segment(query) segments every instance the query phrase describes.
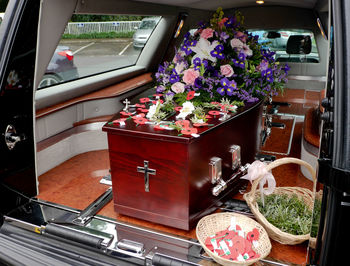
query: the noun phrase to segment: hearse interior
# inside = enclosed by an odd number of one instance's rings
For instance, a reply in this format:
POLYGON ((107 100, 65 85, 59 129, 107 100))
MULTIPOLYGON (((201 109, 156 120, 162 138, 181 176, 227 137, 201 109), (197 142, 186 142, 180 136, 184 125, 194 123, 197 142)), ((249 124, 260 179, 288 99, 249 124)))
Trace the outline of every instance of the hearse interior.
POLYGON ((197 238, 196 225, 201 218, 212 213, 232 212, 254 218, 242 196, 251 190, 251 183, 240 179, 255 160, 269 164, 282 158, 297 158, 310 164, 316 172, 316 177, 305 167, 294 164, 281 165, 272 171, 278 187, 303 187, 315 192, 312 200, 319 199, 320 216, 312 222, 319 226, 308 241, 293 245, 284 244, 271 239, 271 252, 254 265, 347 265, 346 240, 350 234, 349 225, 350 188, 349 69, 349 16, 350 6, 346 0, 216 0, 98 0, 9 0, 0 29, 0 131, 0 262, 6 265, 213 265, 217 264, 203 249, 197 238), (201 21, 209 21, 220 6, 226 16, 234 16, 239 10, 246 31, 259 37, 259 45, 265 49, 272 49, 279 66, 289 69, 283 92, 260 100, 258 104, 245 106, 233 120, 211 122, 213 126, 189 137, 169 131, 163 135, 154 129, 140 130, 153 125, 130 124, 129 120, 115 123, 123 111, 127 113, 142 99, 156 97, 157 73, 164 62, 176 59, 176 49, 183 46, 190 33, 194 35, 201 21), (82 17, 135 17, 127 20, 132 32, 141 25, 130 23, 148 17, 157 17, 143 47, 136 47, 132 35, 115 38, 69 38, 75 34, 88 33, 89 27, 113 27, 116 32, 126 21, 100 22, 82 22, 82 17), (63 79, 47 70, 56 52, 76 68, 79 76, 63 79), (47 86, 38 86, 44 77, 55 81, 47 86), (187 181, 187 175, 193 176, 193 181, 187 181), (235 167, 227 166, 231 160, 235 167))

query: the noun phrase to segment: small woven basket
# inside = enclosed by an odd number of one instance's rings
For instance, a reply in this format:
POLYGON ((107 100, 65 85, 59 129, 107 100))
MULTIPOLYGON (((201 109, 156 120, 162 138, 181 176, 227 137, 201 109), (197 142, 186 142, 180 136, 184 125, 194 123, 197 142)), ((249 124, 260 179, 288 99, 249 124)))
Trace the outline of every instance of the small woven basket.
MULTIPOLYGON (((300 235, 295 235, 284 232, 267 221, 267 219, 260 213, 258 205, 256 199, 260 197, 260 193, 257 189, 259 182, 264 176, 261 176, 255 180, 252 185, 251 191, 247 193, 243 196, 255 217, 258 222, 263 225, 271 239, 283 244, 293 245, 301 243, 310 239, 310 234, 300 235)), ((298 199, 303 201, 309 208, 311 211, 313 208, 314 198, 316 187, 316 172, 311 165, 306 162, 299 159, 286 157, 287 158, 282 158, 275 161, 266 166, 266 170, 269 171, 278 166, 286 164, 293 163, 301 165, 306 167, 311 174, 314 182, 313 189, 313 193, 309 189, 297 187, 276 187, 273 193, 274 194, 296 195, 298 199)))
POLYGON ((197 238, 204 249, 208 255, 212 257, 216 262, 222 265, 250 265, 256 262, 265 257, 270 253, 271 249, 271 243, 267 233, 263 226, 262 226, 254 220, 243 215, 232 213, 226 212, 208 215, 202 218, 198 223, 196 229, 196 234, 197 238), (258 242, 259 244, 256 249, 253 245, 253 250, 261 257, 254 259, 244 261, 246 262, 228 260, 221 257, 217 255, 212 252, 206 247, 205 242, 208 236, 211 236, 220 231, 226 229, 230 226, 231 222, 231 217, 235 217, 237 225, 238 223, 243 231, 247 233, 255 228, 257 228, 259 232, 259 238, 258 242))

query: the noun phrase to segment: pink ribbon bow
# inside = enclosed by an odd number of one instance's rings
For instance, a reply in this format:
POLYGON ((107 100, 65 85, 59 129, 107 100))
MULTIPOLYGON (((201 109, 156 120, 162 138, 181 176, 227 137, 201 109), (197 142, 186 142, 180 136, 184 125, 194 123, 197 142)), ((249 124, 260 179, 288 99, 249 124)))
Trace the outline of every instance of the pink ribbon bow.
POLYGON ((272 194, 276 186, 276 182, 271 172, 266 171, 266 165, 262 162, 258 160, 255 160, 250 166, 246 175, 242 176, 241 179, 245 179, 250 181, 251 183, 256 179, 263 175, 263 177, 259 182, 259 188, 263 205, 264 205, 264 195, 267 195, 272 194), (266 183, 267 181, 267 188, 263 188, 266 183))

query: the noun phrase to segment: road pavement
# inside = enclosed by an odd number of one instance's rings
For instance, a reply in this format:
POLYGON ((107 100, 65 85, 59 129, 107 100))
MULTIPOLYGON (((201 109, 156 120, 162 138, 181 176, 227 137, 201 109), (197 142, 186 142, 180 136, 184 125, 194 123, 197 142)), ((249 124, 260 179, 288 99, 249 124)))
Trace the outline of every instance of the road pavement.
POLYGON ((83 77, 112 70, 117 69, 135 64, 138 57, 142 49, 137 49, 133 47, 131 38, 121 38, 119 39, 95 39, 73 40, 61 40, 60 45, 68 46, 73 53, 74 57, 74 63, 78 70, 79 76, 83 77))

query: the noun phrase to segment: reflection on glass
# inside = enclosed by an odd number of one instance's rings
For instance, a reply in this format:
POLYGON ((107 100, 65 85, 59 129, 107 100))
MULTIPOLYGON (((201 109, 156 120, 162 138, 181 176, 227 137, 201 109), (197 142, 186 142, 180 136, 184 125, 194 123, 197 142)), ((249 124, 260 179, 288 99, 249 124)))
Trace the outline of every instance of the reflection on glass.
POLYGON ((316 43, 313 32, 309 30, 299 29, 284 29, 274 30, 256 29, 252 29, 248 31, 253 34, 259 36, 259 42, 263 48, 272 50, 276 53, 275 56, 276 61, 285 62, 313 63, 318 63, 319 61, 318 49, 317 48, 316 43), (302 53, 295 53, 287 52, 292 50, 293 46, 297 44, 294 43, 295 38, 290 38, 291 36, 295 36, 297 35, 311 38, 311 52, 306 54, 302 53))

